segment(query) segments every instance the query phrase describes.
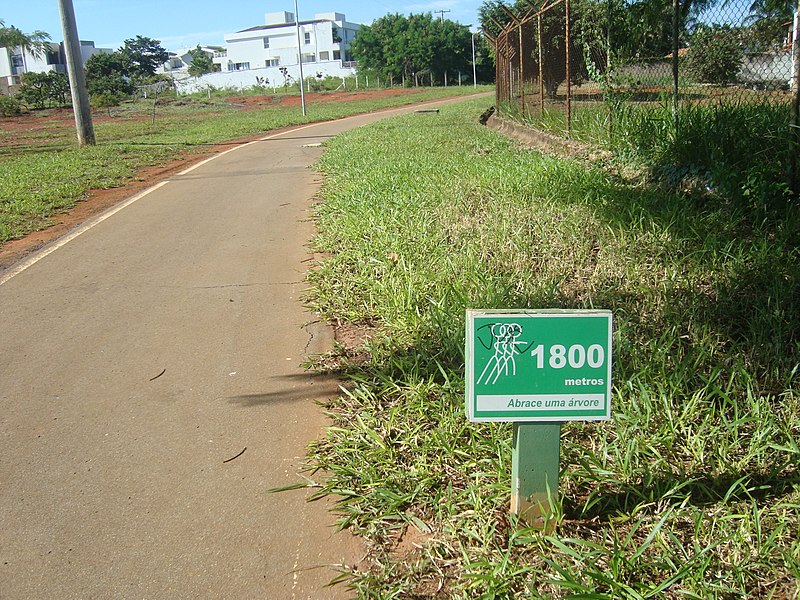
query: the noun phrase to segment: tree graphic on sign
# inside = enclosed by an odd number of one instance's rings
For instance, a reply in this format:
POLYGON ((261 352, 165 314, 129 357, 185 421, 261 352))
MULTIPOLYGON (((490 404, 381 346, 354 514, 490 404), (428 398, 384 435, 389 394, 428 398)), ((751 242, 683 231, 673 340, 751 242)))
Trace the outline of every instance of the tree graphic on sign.
POLYGON ((491 344, 487 345, 479 336, 482 345, 488 349, 494 348, 494 353, 489 359, 477 381, 478 384, 483 383, 489 385, 495 384, 501 376, 516 375, 516 356, 525 352, 532 344, 528 344, 526 348, 522 349, 520 347, 525 345, 525 342, 518 340, 524 330, 519 323, 495 323, 485 325, 478 330, 488 329, 491 334, 491 344))

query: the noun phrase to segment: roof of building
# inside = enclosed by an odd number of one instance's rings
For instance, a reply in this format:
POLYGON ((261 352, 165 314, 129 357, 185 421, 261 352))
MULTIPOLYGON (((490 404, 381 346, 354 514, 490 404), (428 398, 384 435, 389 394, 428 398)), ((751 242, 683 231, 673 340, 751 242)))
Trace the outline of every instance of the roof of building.
MULTIPOLYGON (((297 23, 293 22, 288 23, 282 23, 256 26, 235 32, 237 33, 241 33, 264 30, 288 27, 295 27, 297 23)), ((312 19, 298 22, 302 25, 312 24, 326 22, 332 22, 328 19, 312 19)))

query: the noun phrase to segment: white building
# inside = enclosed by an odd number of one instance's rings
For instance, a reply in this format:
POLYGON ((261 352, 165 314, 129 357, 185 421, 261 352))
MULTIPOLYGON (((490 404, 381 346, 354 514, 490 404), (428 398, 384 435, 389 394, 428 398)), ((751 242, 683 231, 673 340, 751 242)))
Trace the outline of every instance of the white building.
MULTIPOLYGON (((0 48, 0 93, 7 94, 20 83, 21 74, 28 72, 49 72, 53 71, 66 73, 66 61, 63 43, 47 43, 48 50, 40 56, 18 47, 12 48, 0 48)), ((81 56, 83 64, 94 54, 112 52, 112 49, 96 48, 93 41, 80 41, 81 56)))
MULTIPOLYGON (((220 65, 221 72, 208 74, 198 78, 176 78, 176 86, 180 93, 190 93, 210 85, 217 88, 245 88, 267 81, 269 85, 282 86, 288 81, 295 84, 300 78, 297 32, 294 13, 289 12, 266 13, 264 24, 226 35, 226 49, 213 52, 213 61, 220 65)), ((300 38, 304 77, 322 76, 349 77, 355 75, 355 67, 349 47, 361 25, 347 22, 344 13, 321 13, 315 15, 313 20, 300 21, 300 38)))
MULTIPOLYGON (((177 76, 183 75, 184 76, 188 75, 188 68, 191 64, 192 60, 191 52, 195 50, 197 46, 180 49, 169 53, 170 57, 166 63, 158 70, 158 72, 170 74, 177 76)), ((201 46, 202 51, 211 58, 219 56, 225 52, 224 47, 214 46, 201 46)), ((220 64, 218 60, 214 64, 220 64)))

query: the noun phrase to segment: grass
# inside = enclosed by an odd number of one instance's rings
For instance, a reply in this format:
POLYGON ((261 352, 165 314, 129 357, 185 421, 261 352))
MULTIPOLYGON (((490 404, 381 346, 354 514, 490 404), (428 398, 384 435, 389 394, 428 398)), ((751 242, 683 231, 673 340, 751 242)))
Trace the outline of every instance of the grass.
POLYGON ((48 226, 52 215, 69 208, 85 197, 90 190, 121 186, 145 166, 158 164, 202 150, 208 146, 286 126, 333 119, 384 108, 474 92, 472 87, 427 90, 423 92, 386 98, 310 104, 305 118, 297 107, 271 106, 243 111, 223 99, 204 100, 180 99, 157 105, 152 120, 153 102, 143 101, 114 109, 115 118, 99 121, 94 125, 98 144, 95 148, 78 149, 73 127, 64 127, 63 122, 55 119, 49 124, 43 122, 47 130, 0 135, 0 243, 48 226))
POLYGON ((335 323, 352 323, 371 331, 362 348, 342 349, 316 363, 343 375, 345 393, 327 406, 335 424, 312 450, 313 465, 332 474, 321 492, 341 495, 342 524, 365 534, 371 545, 369 567, 349 575, 361 598, 800 598, 800 383, 800 212, 795 204, 779 208, 649 189, 617 180, 604 171, 525 150, 476 123, 486 104, 473 100, 435 115, 413 115, 385 121, 332 139, 320 166, 328 176, 318 211, 320 233, 315 246, 330 255, 312 275, 311 306, 335 323), (608 423, 566 423, 562 436, 562 468, 556 532, 548 536, 525 528, 509 516, 511 433, 509 424, 469 424, 463 414, 464 308, 609 308, 615 313, 614 418, 608 423))
MULTIPOLYGON (((782 95, 775 98, 742 101, 711 99, 705 102, 681 102, 676 129, 671 104, 666 95, 660 103, 642 104, 621 100, 615 103, 612 112, 607 105, 574 105, 570 136, 574 139, 604 147, 616 153, 618 161, 636 165, 647 172, 650 180, 668 184, 672 187, 695 187, 736 202, 782 205, 789 199, 788 173, 796 151, 792 146, 789 122, 790 110, 788 96, 782 95)), ((562 136, 566 131, 565 112, 549 108, 542 113, 536 111, 522 120, 536 127, 562 136)), ((515 119, 514 110, 506 110, 515 119)))

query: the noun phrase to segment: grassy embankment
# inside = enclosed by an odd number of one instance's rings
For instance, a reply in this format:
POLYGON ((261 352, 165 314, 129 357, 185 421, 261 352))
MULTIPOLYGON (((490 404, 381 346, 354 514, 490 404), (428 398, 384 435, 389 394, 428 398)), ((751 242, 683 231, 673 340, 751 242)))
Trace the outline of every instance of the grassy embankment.
MULTIPOLYGON (((612 151, 627 168, 636 165, 647 174, 649 180, 661 182, 673 187, 695 187, 708 190, 725 198, 753 203, 769 203, 784 202, 789 198, 788 175, 797 151, 793 146, 790 122, 791 108, 788 94, 781 93, 774 96, 755 95, 681 103, 678 112, 676 129, 671 103, 641 104, 621 99, 604 105, 590 106, 574 104, 571 137, 612 151)), ((524 119, 517 115, 512 117, 536 127, 562 136, 566 131, 565 113, 558 110, 548 110, 541 114, 535 111, 524 119)))
POLYGON ((0 129, 0 243, 47 226, 51 215, 69 208, 84 197, 88 190, 122 186, 143 167, 160 164, 176 157, 203 150, 207 146, 286 126, 326 120, 454 95, 474 93, 473 88, 465 86, 427 90, 423 92, 389 98, 309 104, 307 117, 303 117, 299 107, 271 106, 243 111, 222 99, 184 98, 156 106, 156 120, 150 119, 154 103, 144 101, 114 109, 115 119, 98 122, 95 127, 98 143, 96 147, 78 149, 73 125, 55 119, 36 133, 0 129))
POLYGON ((340 352, 319 362, 344 374, 346 394, 329 405, 335 424, 312 451, 312 463, 334 474, 322 491, 342 495, 343 524, 361 531, 372 543, 370 568, 351 581, 362 597, 525 598, 798 598, 800 587, 800 212, 795 204, 779 210, 707 196, 678 195, 627 184, 601 170, 525 150, 475 123, 488 102, 470 102, 435 115, 411 115, 357 130, 330 141, 321 167, 327 174, 316 246, 331 255, 313 275, 311 304, 331 320, 370 328, 372 335, 360 352, 340 352), (613 421, 564 425, 558 526, 553 536, 527 530, 509 519, 511 432, 509 424, 469 424, 463 414, 464 308, 609 308, 615 315, 613 421))

